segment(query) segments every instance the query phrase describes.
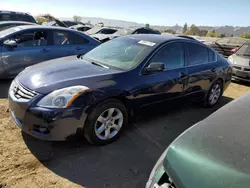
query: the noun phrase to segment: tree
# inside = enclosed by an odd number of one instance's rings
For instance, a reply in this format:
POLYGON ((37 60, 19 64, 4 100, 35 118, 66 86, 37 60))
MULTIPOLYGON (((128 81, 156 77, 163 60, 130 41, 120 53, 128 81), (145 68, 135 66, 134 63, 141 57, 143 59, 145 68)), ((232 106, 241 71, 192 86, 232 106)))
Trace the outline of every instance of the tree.
POLYGON ((151 26, 147 23, 146 25, 145 23, 145 27, 148 28, 151 26))
POLYGON ((76 22, 79 22, 83 19, 79 16, 75 16, 77 15, 73 16, 73 20, 76 22))
POLYGON ((199 36, 206 36, 208 32, 208 30, 202 29, 201 28, 199 36))
POLYGON ((43 17, 36 17, 36 20, 38 24, 42 24, 44 22, 48 22, 49 20, 47 18, 43 17))
POLYGON ((183 34, 190 35, 198 35, 199 36, 200 35, 200 31, 198 27, 193 24, 192 24, 189 30, 188 30, 183 34))
POLYGON ((226 36, 225 32, 224 34, 221 34, 220 36, 221 38, 226 37, 226 36))
POLYGON ((49 21, 47 22, 54 21, 57 19, 55 17, 47 13, 48 14, 43 14, 39 16, 42 17, 43 17, 47 19, 49 21))
POLYGON ((186 22, 183 27, 183 34, 188 30, 188 26, 186 22))
POLYGON ((174 34, 176 34, 176 32, 175 31, 171 29, 168 29, 163 32, 174 34))
POLYGON ((250 34, 241 34, 240 37, 243 38, 250 39, 250 34))
POLYGON ((208 32, 206 36, 209 37, 220 37, 222 35, 220 33, 216 32, 214 30, 209 32, 208 32))

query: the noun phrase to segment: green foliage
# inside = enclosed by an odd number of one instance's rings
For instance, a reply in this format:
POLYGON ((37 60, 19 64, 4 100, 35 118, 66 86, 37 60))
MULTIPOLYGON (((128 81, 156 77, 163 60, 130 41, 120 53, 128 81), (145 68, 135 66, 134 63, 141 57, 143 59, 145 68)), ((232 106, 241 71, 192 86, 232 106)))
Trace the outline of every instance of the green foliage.
POLYGON ((214 30, 209 32, 208 32, 206 36, 209 37, 220 37, 222 35, 220 33, 216 32, 214 30))
POLYGON ((224 34, 221 34, 220 36, 221 38, 226 37, 226 36, 225 32, 224 34))
POLYGON ((44 22, 48 22, 49 20, 47 18, 43 17, 36 17, 36 20, 38 24, 42 24, 44 22))
POLYGON ((183 27, 183 34, 188 30, 188 26, 186 22, 183 27))
POLYGON ((199 36, 206 36, 208 32, 208 30, 202 29, 201 28, 199 36))
POLYGON ((175 31, 171 29, 168 29, 163 32, 174 34, 176 34, 176 32, 175 31))
POLYGON ((77 15, 73 16, 73 20, 77 22, 79 22, 83 19, 79 16, 75 16, 77 15))
POLYGON ((47 19, 49 21, 47 22, 54 21, 55 21, 55 17, 54 17, 51 15, 47 13, 48 14, 43 14, 38 17, 43 17, 47 19))
POLYGON ((193 24, 194 25, 191 25, 190 29, 183 33, 186 35, 191 35, 202 36, 206 36, 206 35, 208 31, 203 29, 200 30, 198 27, 193 24))
POLYGON ((243 38, 250 39, 250 34, 241 34, 240 37, 243 38))

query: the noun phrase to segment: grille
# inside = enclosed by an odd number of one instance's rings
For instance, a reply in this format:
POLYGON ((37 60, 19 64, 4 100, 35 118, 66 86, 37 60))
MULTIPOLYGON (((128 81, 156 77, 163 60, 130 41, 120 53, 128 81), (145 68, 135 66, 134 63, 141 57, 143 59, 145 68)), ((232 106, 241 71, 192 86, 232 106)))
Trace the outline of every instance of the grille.
POLYGON ((31 99, 37 95, 35 92, 28 89, 23 86, 19 83, 15 82, 13 85, 12 89, 14 96, 18 99, 31 99))
POLYGON ((242 71, 250 71, 250 68, 241 67, 237 66, 233 66, 234 68, 242 71))

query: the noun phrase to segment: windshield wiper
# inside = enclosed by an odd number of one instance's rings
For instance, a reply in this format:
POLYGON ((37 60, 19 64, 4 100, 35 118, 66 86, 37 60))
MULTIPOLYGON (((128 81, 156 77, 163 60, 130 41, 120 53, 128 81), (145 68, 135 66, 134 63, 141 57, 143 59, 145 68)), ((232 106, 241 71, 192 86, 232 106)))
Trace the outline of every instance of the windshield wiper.
POLYGON ((110 68, 102 64, 95 62, 92 61, 91 64, 99 66, 104 68, 108 69, 110 68))

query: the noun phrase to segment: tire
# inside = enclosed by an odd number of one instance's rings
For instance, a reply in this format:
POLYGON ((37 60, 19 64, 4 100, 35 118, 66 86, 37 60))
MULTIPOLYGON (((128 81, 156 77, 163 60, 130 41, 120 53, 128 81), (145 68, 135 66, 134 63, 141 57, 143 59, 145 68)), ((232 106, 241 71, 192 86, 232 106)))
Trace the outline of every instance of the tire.
POLYGON ((221 81, 220 80, 216 80, 218 81, 215 81, 207 93, 206 96, 204 104, 205 107, 210 108, 216 105, 221 97, 223 93, 223 85, 221 81), (213 96, 213 97, 211 96, 212 94, 213 96))
POLYGON ((128 120, 128 113, 126 108, 120 101, 112 99, 113 100, 108 100, 100 104, 96 107, 94 109, 89 115, 85 124, 84 129, 84 135, 87 140, 92 144, 99 145, 105 145, 110 143, 117 139, 121 134, 127 124, 128 120), (107 133, 109 132, 110 134, 107 133), (108 135, 110 136, 105 136, 108 135))

